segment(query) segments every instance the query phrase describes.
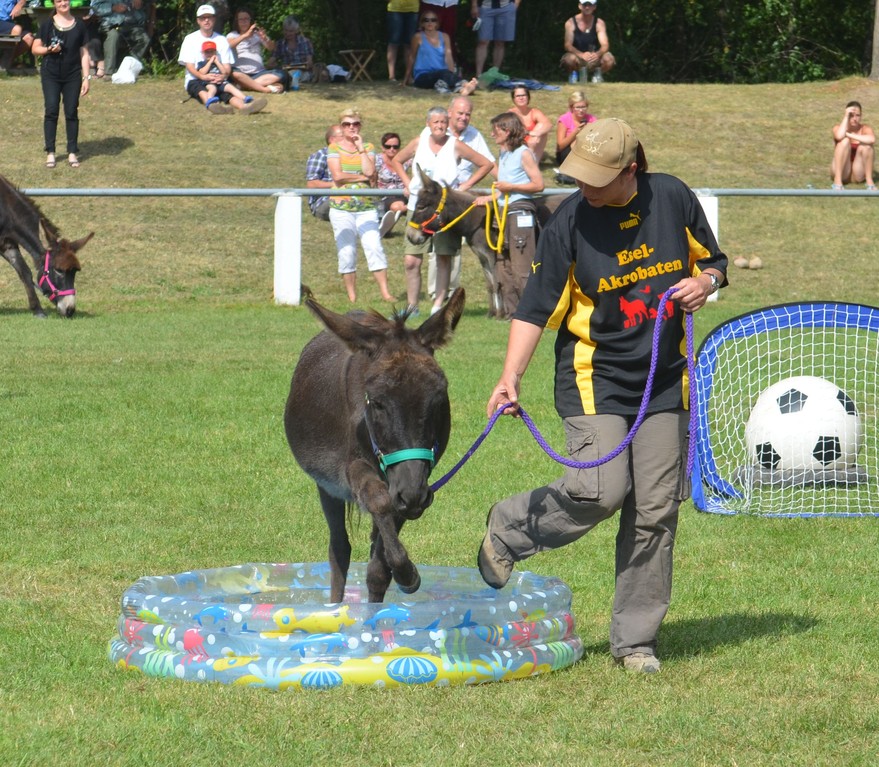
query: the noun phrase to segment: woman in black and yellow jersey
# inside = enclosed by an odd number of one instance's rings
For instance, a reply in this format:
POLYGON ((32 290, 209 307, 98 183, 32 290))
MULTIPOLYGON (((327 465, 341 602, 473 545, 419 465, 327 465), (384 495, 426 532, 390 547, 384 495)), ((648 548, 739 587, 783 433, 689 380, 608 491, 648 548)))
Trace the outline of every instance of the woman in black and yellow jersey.
POLYGON ((568 453, 576 462, 590 462, 610 453, 623 441, 637 415, 646 388, 655 325, 662 295, 671 288, 677 289, 665 305, 657 368, 645 417, 629 448, 596 469, 566 469, 564 476, 549 485, 501 500, 492 507, 477 561, 485 582, 499 589, 508 580, 514 564, 540 551, 569 544, 620 510, 620 524, 616 544, 616 585, 610 632, 611 654, 627 670, 658 672, 657 632, 670 604, 673 551, 679 505, 690 493, 687 473, 687 380, 683 315, 699 309, 726 280, 727 258, 720 250, 696 196, 681 180, 668 175, 647 172, 646 156, 632 128, 619 119, 603 119, 582 129, 560 171, 576 179, 581 194, 565 199, 540 236, 531 275, 512 321, 504 369, 487 403, 489 416, 499 408, 515 415, 521 381, 545 327, 555 331, 555 406, 565 425, 568 453))

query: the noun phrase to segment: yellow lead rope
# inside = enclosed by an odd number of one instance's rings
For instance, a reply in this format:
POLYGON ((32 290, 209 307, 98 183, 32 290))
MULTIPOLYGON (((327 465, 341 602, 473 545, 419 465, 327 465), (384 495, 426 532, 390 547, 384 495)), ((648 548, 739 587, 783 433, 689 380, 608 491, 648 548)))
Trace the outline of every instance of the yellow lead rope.
POLYGON ((508 201, 509 195, 505 193, 504 198, 503 214, 498 211, 498 201, 494 194, 497 183, 493 183, 491 188, 492 196, 492 202, 491 207, 486 203, 486 212, 485 235, 488 246, 498 254, 502 253, 508 208, 508 201), (499 232, 496 244, 492 244, 490 234, 491 214, 493 210, 495 218, 499 221, 499 232))
MULTIPOLYGON (((488 246, 498 254, 502 252, 507 214, 509 194, 504 194, 504 209, 502 215, 498 209, 498 201, 493 194, 497 183, 493 183, 491 188, 492 194, 492 203, 485 203, 486 213, 485 233, 488 246), (496 244, 492 244, 490 234, 492 211, 499 222, 499 233, 496 244)), ((455 225, 476 207, 475 201, 457 217, 433 233, 437 234, 446 231, 455 225)), ((437 217, 444 210, 447 194, 447 188, 443 187, 441 200, 431 220, 437 217)), ((422 230, 427 223, 420 224, 410 221, 409 226, 422 230)))

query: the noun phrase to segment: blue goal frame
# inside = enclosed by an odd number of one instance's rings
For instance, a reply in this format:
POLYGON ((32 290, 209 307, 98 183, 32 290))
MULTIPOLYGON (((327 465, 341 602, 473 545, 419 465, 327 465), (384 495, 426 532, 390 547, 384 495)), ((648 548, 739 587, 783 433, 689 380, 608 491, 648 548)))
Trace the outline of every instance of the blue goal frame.
MULTIPOLYGON (((704 512, 731 515, 741 513, 726 502, 744 499, 742 493, 735 487, 731 477, 725 477, 719 468, 712 449, 712 439, 708 407, 714 386, 718 351, 725 343, 762 333, 793 328, 824 328, 865 330, 879 333, 879 308, 860 304, 829 302, 806 302, 775 305, 735 317, 715 327, 702 342, 696 355, 693 385, 696 405, 695 434, 690 436, 695 440, 695 452, 692 474, 692 499, 697 509, 704 512)), ((762 516, 879 516, 879 511, 873 512, 785 513, 767 514, 762 516)))

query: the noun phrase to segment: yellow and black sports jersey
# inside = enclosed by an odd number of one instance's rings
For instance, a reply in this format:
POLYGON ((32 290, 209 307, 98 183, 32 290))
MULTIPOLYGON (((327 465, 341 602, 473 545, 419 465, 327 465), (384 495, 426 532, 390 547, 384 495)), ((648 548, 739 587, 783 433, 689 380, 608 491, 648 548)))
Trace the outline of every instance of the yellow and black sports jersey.
MULTIPOLYGON (((693 276, 709 266, 726 274, 728 260, 719 248, 698 199, 682 181, 666 174, 638 173, 637 192, 626 205, 594 208, 578 193, 564 201, 542 231, 530 277, 514 318, 556 330, 555 404, 560 417, 590 414, 637 414, 646 386, 657 312, 663 292, 683 278, 693 276)), ((683 313, 674 301, 666 303, 667 320, 661 334, 657 368, 649 409, 650 413, 687 406, 687 388, 683 313)))

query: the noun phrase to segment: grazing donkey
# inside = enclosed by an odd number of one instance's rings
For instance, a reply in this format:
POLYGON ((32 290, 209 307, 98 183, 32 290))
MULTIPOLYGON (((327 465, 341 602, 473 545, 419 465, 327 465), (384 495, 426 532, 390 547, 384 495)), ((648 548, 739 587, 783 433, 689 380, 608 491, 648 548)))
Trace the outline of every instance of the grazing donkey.
POLYGON ((342 602, 352 549, 346 527, 346 507, 355 504, 372 516, 371 550, 366 579, 370 602, 382 602, 392 577, 406 594, 418 590, 421 577, 398 536, 406 520, 418 519, 434 498, 428 482, 432 467, 446 449, 450 431, 450 410, 446 377, 434 357, 434 351, 447 343, 462 314, 465 298, 464 289, 457 289, 443 309, 414 329, 406 327, 407 312, 387 319, 377 313, 351 312, 343 316, 328 310, 309 297, 305 302, 326 328, 305 346, 294 371, 284 418, 287 439, 296 461, 317 484, 321 505, 330 533, 331 601, 342 602))
POLYGON ((53 303, 62 317, 71 318, 75 311, 75 295, 74 282, 76 273, 81 267, 76 254, 92 237, 94 232, 75 242, 60 238, 59 230, 41 213, 36 204, 6 179, 0 175, 0 253, 14 268, 26 290, 30 309, 35 316, 45 318, 45 314, 36 293, 33 275, 19 248, 24 248, 31 256, 38 274, 37 284, 45 296, 53 303), (48 249, 44 247, 40 239, 41 225, 49 244, 48 249))

